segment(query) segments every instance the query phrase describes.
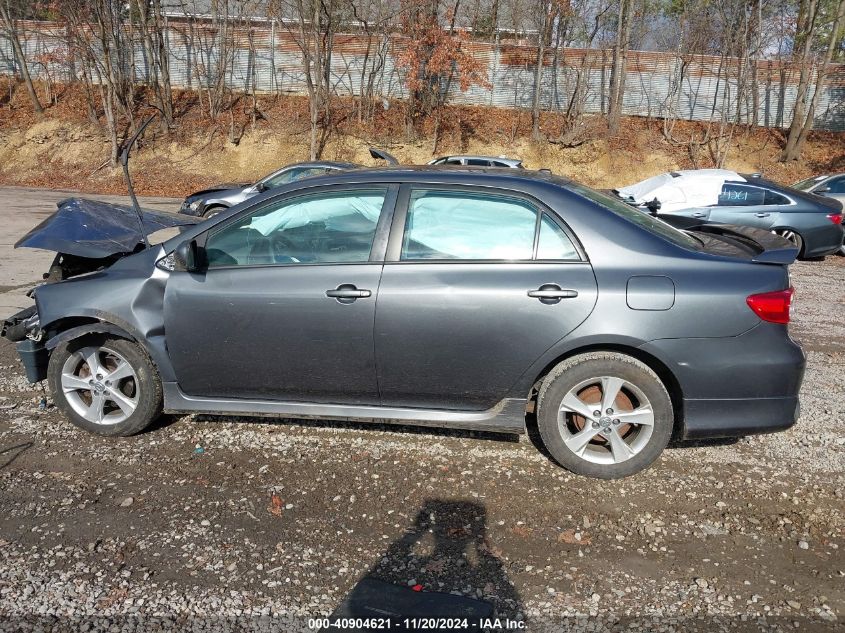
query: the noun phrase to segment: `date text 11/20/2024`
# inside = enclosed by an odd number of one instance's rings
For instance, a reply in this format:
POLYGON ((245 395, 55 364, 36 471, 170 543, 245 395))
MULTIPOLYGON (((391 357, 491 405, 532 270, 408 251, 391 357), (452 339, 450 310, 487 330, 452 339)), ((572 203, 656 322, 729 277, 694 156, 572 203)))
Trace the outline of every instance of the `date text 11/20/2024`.
POLYGON ((417 617, 400 619, 384 618, 312 618, 308 620, 308 627, 312 630, 345 630, 420 631, 466 630, 485 631, 514 631, 526 629, 526 621, 504 618, 482 618, 478 619, 458 618, 417 617))

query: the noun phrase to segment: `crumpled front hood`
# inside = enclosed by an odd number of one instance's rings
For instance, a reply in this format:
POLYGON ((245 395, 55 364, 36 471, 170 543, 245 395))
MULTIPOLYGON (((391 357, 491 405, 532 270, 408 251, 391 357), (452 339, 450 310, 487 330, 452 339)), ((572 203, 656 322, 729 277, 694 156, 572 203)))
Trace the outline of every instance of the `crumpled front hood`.
MULTIPOLYGON (((15 244, 15 248, 24 247, 40 249, 95 259, 134 252, 144 241, 140 229, 137 215, 132 207, 79 198, 71 198, 59 203, 58 210, 31 230, 15 244)), ((143 230, 147 236, 162 229, 196 224, 199 219, 187 216, 142 210, 143 230)))

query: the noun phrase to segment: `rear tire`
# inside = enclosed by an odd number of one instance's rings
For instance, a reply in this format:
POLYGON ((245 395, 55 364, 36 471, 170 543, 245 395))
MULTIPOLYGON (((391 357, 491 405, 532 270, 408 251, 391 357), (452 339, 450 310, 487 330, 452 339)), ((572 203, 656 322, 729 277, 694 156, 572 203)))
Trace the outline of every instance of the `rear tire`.
POLYGON ((91 335, 60 344, 51 355, 48 368, 48 381, 55 404, 74 425, 92 433, 105 436, 130 436, 145 430, 162 412, 162 387, 156 368, 144 350, 135 343, 125 339, 98 335, 91 335))
POLYGON ((659 377, 645 364, 627 355, 613 352, 590 352, 567 359, 554 368, 544 379, 538 395, 537 420, 540 434, 545 447, 559 464, 576 474, 603 479, 612 479, 629 476, 641 471, 655 461, 669 442, 673 428, 674 416, 671 398, 659 377))
POLYGON ((791 229, 775 229, 773 232, 794 244, 799 250, 797 258, 803 258, 804 254, 804 241, 802 237, 798 232, 791 229))

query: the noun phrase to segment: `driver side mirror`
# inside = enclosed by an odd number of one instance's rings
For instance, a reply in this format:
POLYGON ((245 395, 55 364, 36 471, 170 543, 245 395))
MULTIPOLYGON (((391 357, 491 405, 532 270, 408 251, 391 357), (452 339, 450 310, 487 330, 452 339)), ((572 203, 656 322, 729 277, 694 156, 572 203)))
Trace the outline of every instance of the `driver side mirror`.
POLYGON ((813 193, 818 194, 820 194, 829 193, 831 190, 830 186, 826 185, 825 185, 814 190, 813 193))
POLYGON ((190 272, 198 272, 201 268, 201 248, 194 239, 180 243, 173 253, 174 257, 175 270, 190 272))
POLYGON ((268 186, 264 183, 263 182, 259 182, 254 185, 254 190, 259 193, 262 193, 268 190, 268 186))

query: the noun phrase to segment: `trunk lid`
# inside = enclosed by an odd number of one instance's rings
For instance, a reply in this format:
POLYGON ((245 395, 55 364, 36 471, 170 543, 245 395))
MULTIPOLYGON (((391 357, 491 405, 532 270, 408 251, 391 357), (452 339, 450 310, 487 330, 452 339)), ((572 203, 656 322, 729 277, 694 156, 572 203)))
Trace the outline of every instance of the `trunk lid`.
POLYGON ((697 238, 702 244, 701 251, 714 255, 744 259, 751 262, 763 264, 788 265, 793 263, 798 256, 799 248, 791 242, 766 230, 733 225, 713 224, 705 224, 687 230, 687 232, 697 238))

